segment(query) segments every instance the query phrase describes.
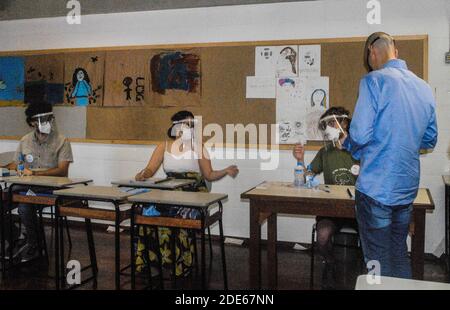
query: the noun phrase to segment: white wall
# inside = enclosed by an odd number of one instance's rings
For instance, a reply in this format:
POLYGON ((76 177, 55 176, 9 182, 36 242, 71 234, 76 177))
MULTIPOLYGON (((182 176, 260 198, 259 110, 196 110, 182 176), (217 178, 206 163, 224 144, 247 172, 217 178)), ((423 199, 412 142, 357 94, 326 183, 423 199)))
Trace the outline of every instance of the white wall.
MULTIPOLYGON (((370 26, 366 21, 366 0, 339 0, 272 4, 264 5, 223 7, 87 16, 82 18, 82 25, 67 25, 64 18, 41 19, 0 22, 0 50, 18 50, 152 44, 266 40, 365 36, 380 29, 394 35, 429 34, 429 81, 435 91, 438 104, 439 142, 434 153, 422 157, 422 171, 421 186, 430 187, 436 206, 434 213, 427 216, 426 251, 440 253, 444 230, 444 195, 441 174, 449 172, 449 160, 447 153, 450 137, 450 66, 443 63, 444 53, 449 50, 449 28, 446 8, 448 0, 381 0, 382 10, 382 24, 370 26)), ((73 143, 75 162, 71 169, 71 176, 90 176, 99 184, 108 184, 112 179, 129 177, 144 166, 152 151, 153 147, 85 144, 73 143)), ((280 169, 269 172, 261 172, 257 161, 224 161, 214 160, 214 168, 221 168, 233 163, 239 164, 240 173, 236 181, 227 178, 214 184, 213 191, 229 193, 230 198, 225 207, 225 234, 247 237, 249 233, 248 214, 248 204, 239 200, 240 193, 266 179, 291 180, 294 162, 287 150, 281 154, 280 169)), ((280 217, 279 222, 279 236, 280 240, 307 242, 310 235, 312 220, 280 217)), ((16 149, 16 141, 0 141, 0 152, 16 149)), ((314 152, 308 152, 307 161, 312 159, 314 152)))

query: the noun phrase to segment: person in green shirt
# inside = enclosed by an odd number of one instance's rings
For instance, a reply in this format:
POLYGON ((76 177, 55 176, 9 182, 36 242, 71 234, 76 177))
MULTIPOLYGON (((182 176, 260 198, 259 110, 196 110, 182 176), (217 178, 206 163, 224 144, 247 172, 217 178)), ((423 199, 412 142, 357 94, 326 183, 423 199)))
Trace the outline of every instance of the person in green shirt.
MULTIPOLYGON (((359 173, 359 162, 352 157, 351 154, 342 148, 342 143, 348 135, 348 130, 351 120, 349 116, 349 111, 342 107, 332 107, 325 112, 321 117, 319 121, 319 128, 324 134, 326 145, 321 148, 309 166, 311 170, 315 175, 323 173, 325 184, 334 185, 355 185, 357 177, 359 173)), ((335 266, 333 254, 332 238, 335 233, 344 227, 351 227, 357 229, 357 225, 356 220, 352 219, 321 217, 316 217, 317 247, 319 253, 323 258, 322 283, 322 287, 326 289, 330 288, 334 288, 335 276, 335 266)), ((304 163, 304 146, 300 144, 295 146, 293 153, 298 162, 304 163)))

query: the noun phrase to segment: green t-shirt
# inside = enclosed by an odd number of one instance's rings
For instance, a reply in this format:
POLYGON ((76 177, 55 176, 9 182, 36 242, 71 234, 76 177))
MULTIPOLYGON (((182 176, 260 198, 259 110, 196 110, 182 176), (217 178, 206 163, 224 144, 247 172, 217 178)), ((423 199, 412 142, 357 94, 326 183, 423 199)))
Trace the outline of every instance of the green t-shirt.
POLYGON ((355 185, 357 177, 359 173, 359 162, 352 157, 350 153, 345 150, 341 150, 332 146, 322 147, 311 163, 311 169, 315 174, 319 174, 323 172, 325 184, 334 185, 355 185))

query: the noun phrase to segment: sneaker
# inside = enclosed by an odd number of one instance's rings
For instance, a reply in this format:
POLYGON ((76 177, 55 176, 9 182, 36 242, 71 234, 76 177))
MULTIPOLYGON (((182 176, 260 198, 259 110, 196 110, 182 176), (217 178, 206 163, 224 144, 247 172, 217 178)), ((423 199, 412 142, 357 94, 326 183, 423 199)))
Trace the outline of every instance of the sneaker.
POLYGON ((19 250, 15 253, 13 257, 14 259, 20 257, 22 263, 28 262, 33 260, 39 257, 39 253, 38 248, 37 246, 32 244, 26 243, 26 244, 19 248, 19 250))
POLYGON ((22 263, 28 262, 37 259, 39 256, 39 250, 37 246, 33 245, 29 245, 28 249, 22 253, 21 260, 22 263))

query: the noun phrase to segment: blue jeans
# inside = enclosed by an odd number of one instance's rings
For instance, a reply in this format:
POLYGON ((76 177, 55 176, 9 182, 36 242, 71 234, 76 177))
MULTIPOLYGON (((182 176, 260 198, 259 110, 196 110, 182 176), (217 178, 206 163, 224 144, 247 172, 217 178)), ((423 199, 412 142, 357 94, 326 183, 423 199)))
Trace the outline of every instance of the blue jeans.
POLYGON ((406 240, 408 235, 410 219, 412 211, 412 204, 396 206, 387 206, 356 190, 356 214, 364 257, 366 263, 373 260, 379 261, 380 267, 380 275, 393 277, 410 279, 412 275, 406 240))

